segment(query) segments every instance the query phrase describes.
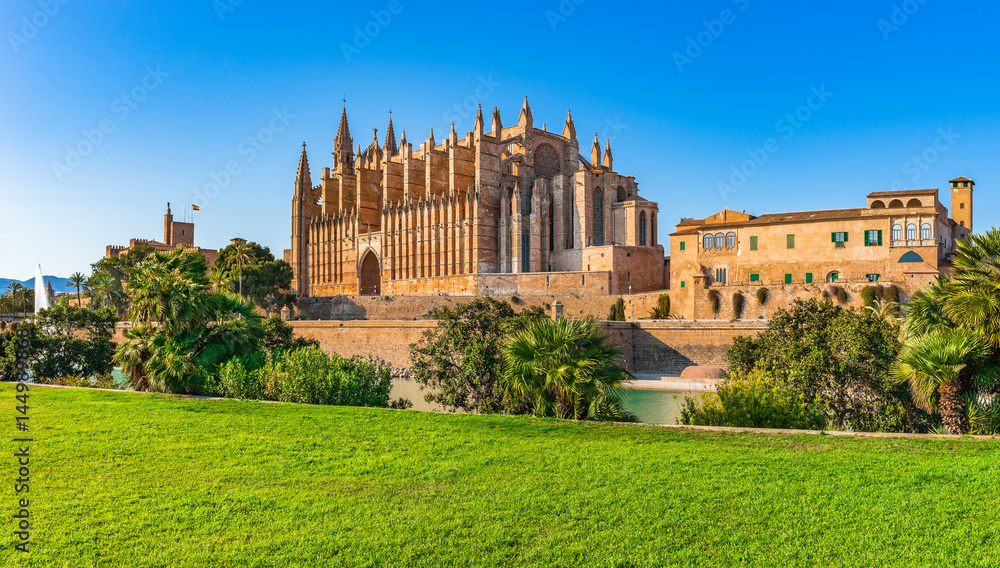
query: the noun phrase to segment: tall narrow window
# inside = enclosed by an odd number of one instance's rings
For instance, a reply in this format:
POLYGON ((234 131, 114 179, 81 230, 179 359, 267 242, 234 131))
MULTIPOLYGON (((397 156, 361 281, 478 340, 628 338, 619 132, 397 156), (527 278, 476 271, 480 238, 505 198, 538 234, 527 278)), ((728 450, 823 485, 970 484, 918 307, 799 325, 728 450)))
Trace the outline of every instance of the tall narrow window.
POLYGON ((903 231, 902 226, 897 224, 893 226, 892 231, 892 241, 901 241, 903 238, 903 231))
POLYGON ((915 224, 907 224, 906 235, 907 240, 917 240, 917 228, 915 224))
POLYGON ((932 234, 931 225, 927 223, 923 223, 921 227, 921 239, 925 240, 929 240, 932 238, 932 234))
POLYGON ((646 246, 646 213, 641 211, 639 221, 639 246, 646 246))
POLYGON ((750 237, 750 250, 753 251, 757 251, 758 249, 758 238, 757 236, 754 236, 750 237))
POLYGON ((714 238, 712 234, 708 234, 704 236, 703 248, 707 250, 714 247, 714 238))
POLYGON ((554 251, 555 234, 554 233, 555 226, 554 219, 554 200, 550 200, 549 209, 548 216, 549 214, 549 250, 554 251))
POLYGON ((736 232, 731 232, 726 235, 726 248, 734 248, 736 245, 736 232))
POLYGON ((526 230, 522 235, 522 253, 521 272, 530 272, 530 235, 526 230))
POLYGON ((604 245, 604 219, 603 192, 601 188, 597 188, 594 192, 593 201, 593 222, 594 232, 592 242, 593 246, 600 246, 604 245))
POLYGON ((656 213, 651 213, 651 229, 650 240, 651 246, 657 246, 657 224, 656 213))
POLYGON ((787 249, 794 249, 795 247, 795 235, 793 234, 787 234, 786 239, 786 245, 787 249))

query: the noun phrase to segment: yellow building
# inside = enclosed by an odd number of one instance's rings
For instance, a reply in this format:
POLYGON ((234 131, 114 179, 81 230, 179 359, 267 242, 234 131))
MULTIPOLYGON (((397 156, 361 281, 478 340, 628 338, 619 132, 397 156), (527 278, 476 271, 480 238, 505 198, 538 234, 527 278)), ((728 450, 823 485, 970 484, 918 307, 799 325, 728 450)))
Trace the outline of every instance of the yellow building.
POLYGON ((672 304, 678 316, 686 318, 733 318, 734 295, 742 295, 746 306, 741 318, 765 316, 799 298, 836 295, 837 287, 847 293, 847 304, 860 305, 860 290, 868 285, 897 286, 905 296, 917 291, 948 270, 956 240, 972 232, 972 180, 962 177, 950 181, 952 213, 938 200, 938 188, 870 193, 864 208, 765 214, 760 216, 725 210, 704 219, 683 219, 671 236, 670 275, 672 304), (768 288, 763 306, 757 299, 757 289, 768 288))
POLYGON ((205 249, 194 245, 194 223, 190 223, 174 221, 169 202, 164 217, 164 237, 162 242, 149 239, 130 239, 128 246, 110 245, 106 246, 106 258, 113 258, 140 246, 145 246, 155 251, 169 252, 181 245, 185 250, 201 253, 205 258, 209 267, 213 267, 219 250, 205 249))

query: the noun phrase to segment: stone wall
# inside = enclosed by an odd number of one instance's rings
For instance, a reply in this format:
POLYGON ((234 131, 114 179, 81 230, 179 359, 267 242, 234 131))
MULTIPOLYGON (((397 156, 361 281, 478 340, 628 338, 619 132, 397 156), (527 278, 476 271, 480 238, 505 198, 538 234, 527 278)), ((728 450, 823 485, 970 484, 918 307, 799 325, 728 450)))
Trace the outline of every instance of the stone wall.
MULTIPOLYGON (((337 296, 299 299, 294 319, 311 320, 412 320, 423 317, 434 308, 453 307, 473 301, 476 297, 468 296, 433 295, 429 296, 337 296)), ((499 299, 507 301, 518 311, 530 306, 540 306, 551 316, 553 306, 558 299, 563 305, 565 315, 573 317, 592 315, 601 319, 607 318, 612 305, 621 297, 626 305, 626 318, 632 320, 647 317, 664 291, 620 296, 604 295, 594 295, 590 296, 577 294, 526 295, 512 294, 493 296, 499 299)))
MULTIPOLYGON (((725 366, 725 353, 738 335, 757 335, 765 326, 765 322, 728 322, 664 320, 633 322, 606 322, 602 323, 613 341, 622 348, 624 365, 632 372, 678 376, 686 366, 725 366)), ((290 322, 299 336, 318 340, 324 349, 346 356, 374 354, 398 367, 409 367, 411 363, 408 346, 418 341, 425 331, 436 327, 436 321, 423 320, 419 321, 298 321, 290 322)))

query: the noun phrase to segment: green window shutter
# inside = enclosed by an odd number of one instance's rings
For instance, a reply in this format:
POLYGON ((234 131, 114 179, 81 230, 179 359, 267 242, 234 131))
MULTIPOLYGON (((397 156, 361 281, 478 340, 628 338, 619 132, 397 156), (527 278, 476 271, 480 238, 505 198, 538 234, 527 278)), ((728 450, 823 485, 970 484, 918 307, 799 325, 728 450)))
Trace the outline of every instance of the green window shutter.
POLYGON ((811 273, 807 273, 806 276, 806 282, 807 284, 811 284, 813 281, 813 274, 811 273))
POLYGON ((836 239, 837 234, 834 232, 832 233, 831 234, 831 242, 837 243, 837 237, 836 239))
POLYGON ((794 234, 788 234, 787 237, 787 248, 790 249, 794 249, 794 234))
POLYGON ((754 251, 758 250, 758 237, 754 236, 753 236, 751 237, 750 238, 750 251, 754 251))
POLYGON ((870 232, 868 231, 864 231, 864 246, 867 247, 872 245, 873 244, 870 240, 870 232))
POLYGON ((679 249, 680 251, 684 251, 685 249, 685 242, 683 241, 681 241, 679 245, 679 249))
POLYGON ((878 246, 882 246, 882 230, 878 230, 878 236, 877 234, 878 239, 877 242, 878 246))
POLYGON ((843 233, 844 237, 844 241, 845 243, 848 242, 848 233, 846 232, 843 233))
POLYGON ((792 282, 792 275, 790 274, 785 274, 785 284, 791 284, 792 282))
POLYGON ((682 288, 685 288, 685 283, 683 280, 680 284, 681 289, 682 288))
POLYGON ((750 281, 753 282, 758 282, 759 280, 759 274, 751 274, 750 277, 750 281))

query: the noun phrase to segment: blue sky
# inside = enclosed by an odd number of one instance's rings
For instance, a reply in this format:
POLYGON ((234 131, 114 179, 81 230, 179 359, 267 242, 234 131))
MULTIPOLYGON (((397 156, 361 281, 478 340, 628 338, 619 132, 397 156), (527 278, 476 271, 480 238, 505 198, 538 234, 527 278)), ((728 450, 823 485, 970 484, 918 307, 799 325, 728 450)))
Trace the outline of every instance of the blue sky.
POLYGON ((499 107, 506 125, 515 121, 524 95, 528 95, 536 122, 558 131, 570 107, 586 154, 595 131, 612 140, 616 171, 637 177, 641 194, 660 203, 662 243, 680 217, 705 217, 725 207, 755 213, 863 206, 866 193, 891 188, 947 187, 947 180, 964 174, 977 182, 974 223, 980 231, 1000 222, 997 89, 1000 51, 994 28, 1000 7, 982 2, 929 0, 792 1, 718 0, 699 2, 615 3, 596 0, 546 0, 497 4, 384 0, 351 3, 214 0, 168 2, 52 0, 7 0, 0 7, 0 77, 0 277, 28 278, 39 261, 48 275, 87 271, 108 244, 126 244, 131 237, 162 239, 162 215, 169 200, 177 214, 215 179, 223 182, 196 214, 196 244, 217 249, 237 235, 268 245, 278 254, 289 245, 291 196, 301 142, 308 143, 314 182, 328 163, 343 100, 346 96, 354 143, 369 144, 374 127, 382 137, 391 107, 397 133, 405 127, 410 143, 425 140, 431 127, 441 141, 453 119, 461 136, 473 126, 472 101, 499 107), (222 175, 232 161, 238 174, 222 175))

